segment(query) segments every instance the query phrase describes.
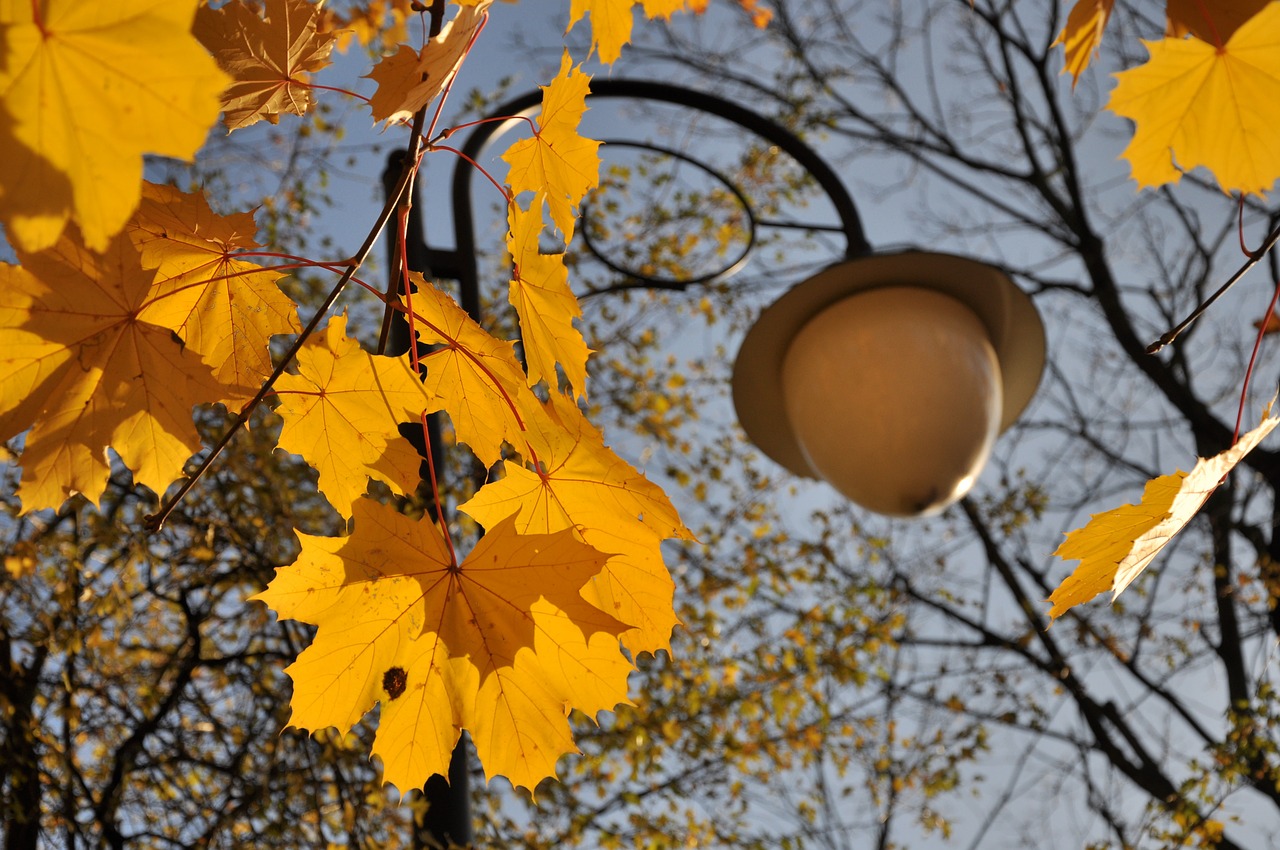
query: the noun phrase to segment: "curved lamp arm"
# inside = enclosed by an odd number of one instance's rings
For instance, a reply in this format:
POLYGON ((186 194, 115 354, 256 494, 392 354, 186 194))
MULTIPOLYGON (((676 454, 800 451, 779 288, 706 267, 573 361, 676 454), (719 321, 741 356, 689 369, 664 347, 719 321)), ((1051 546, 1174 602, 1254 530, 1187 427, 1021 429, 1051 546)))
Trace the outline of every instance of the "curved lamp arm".
MULTIPOLYGON (((668 103, 720 117, 738 125, 785 151, 813 178, 832 203, 840 222, 839 229, 846 238, 845 260, 871 253, 854 200, 836 173, 808 144, 782 125, 722 97, 657 81, 605 79, 593 81, 589 99, 617 98, 668 103)), ((419 249, 434 274, 459 280, 461 305, 475 320, 481 318, 471 186, 475 171, 466 158, 476 160, 489 142, 518 123, 519 118, 535 112, 542 103, 542 90, 535 90, 512 99, 493 110, 490 117, 510 116, 512 121, 492 121, 479 124, 466 138, 461 148, 464 158, 460 158, 454 168, 451 187, 451 197, 454 220, 455 246, 452 250, 427 248, 420 228, 412 228, 411 241, 419 242, 419 249)))

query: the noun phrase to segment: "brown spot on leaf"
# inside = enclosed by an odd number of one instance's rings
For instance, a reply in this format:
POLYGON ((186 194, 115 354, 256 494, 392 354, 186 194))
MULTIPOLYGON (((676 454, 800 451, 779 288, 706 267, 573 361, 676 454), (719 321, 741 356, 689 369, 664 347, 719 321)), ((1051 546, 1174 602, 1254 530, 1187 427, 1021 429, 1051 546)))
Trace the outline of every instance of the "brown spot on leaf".
POLYGON ((403 668, 396 666, 388 669, 383 677, 382 686, 389 696, 390 700, 394 700, 403 694, 405 690, 407 682, 407 673, 403 668))

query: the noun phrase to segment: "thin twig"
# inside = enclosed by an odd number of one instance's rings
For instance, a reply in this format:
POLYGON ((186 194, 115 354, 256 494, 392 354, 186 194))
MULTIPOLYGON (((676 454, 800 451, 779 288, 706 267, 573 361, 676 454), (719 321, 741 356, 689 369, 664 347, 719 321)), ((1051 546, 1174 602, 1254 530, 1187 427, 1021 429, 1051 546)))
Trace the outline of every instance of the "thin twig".
MULTIPOLYGON (((413 175, 413 157, 409 157, 395 189, 388 198, 360 249, 353 255, 344 272, 306 326, 284 355, 280 362, 255 395, 235 416, 232 422, 198 467, 174 495, 167 500, 156 513, 145 517, 144 526, 151 533, 159 532, 170 514, 208 470, 262 401, 269 395, 275 383, 293 361, 303 345, 325 317, 347 284, 371 251, 377 239, 395 211, 413 175)), ((415 117, 408 150, 416 151, 420 144, 426 113, 425 106, 415 117)))
POLYGON ((1146 354, 1155 354, 1165 346, 1173 342, 1180 334, 1206 311, 1214 302, 1237 282, 1273 248, 1280 239, 1280 224, 1270 232, 1258 250, 1250 253, 1245 263, 1216 291, 1200 304, 1181 322, 1146 348, 1146 354))
MULTIPOLYGON (((414 142, 406 153, 404 168, 409 170, 408 186, 401 192, 396 228, 393 236, 395 248, 393 266, 388 272, 387 287, 384 300, 384 313, 376 349, 377 354, 384 355, 389 340, 394 312, 393 307, 398 297, 397 284, 408 269, 407 240, 405 236, 405 224, 414 200, 413 184, 420 164, 420 155, 416 142, 421 133, 421 123, 425 114, 425 107, 416 118, 414 142)), ((429 25, 423 40, 428 43, 442 32, 445 9, 445 0, 434 0, 429 8, 418 4, 414 7, 429 14, 429 25)), ((435 126, 451 87, 450 83, 439 99, 429 135, 433 135, 435 126)), ((407 292, 407 280, 402 283, 402 291, 407 292)), ((414 340, 411 334, 410 341, 412 346, 414 340)))

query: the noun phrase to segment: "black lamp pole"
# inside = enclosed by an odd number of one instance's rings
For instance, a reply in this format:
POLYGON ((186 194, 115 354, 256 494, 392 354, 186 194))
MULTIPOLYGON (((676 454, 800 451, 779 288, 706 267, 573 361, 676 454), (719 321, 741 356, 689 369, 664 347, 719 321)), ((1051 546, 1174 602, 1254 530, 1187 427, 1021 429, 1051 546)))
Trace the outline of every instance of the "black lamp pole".
MULTIPOLYGON (((812 176, 834 206, 840 225, 834 226, 758 220, 742 192, 729 179, 684 154, 652 145, 639 145, 697 163, 732 188, 749 212, 753 233, 756 225, 841 232, 846 238, 845 260, 871 254, 854 201, 835 172, 799 137, 776 122, 721 97, 661 82, 605 79, 593 81, 590 99, 616 98, 667 103, 727 119, 786 152, 812 176)), ((416 197, 411 209, 404 252, 408 268, 430 277, 458 280, 461 305, 477 323, 482 320, 471 187, 474 169, 467 160, 477 160, 489 141, 515 124, 515 119, 533 113, 541 105, 542 91, 532 91, 495 108, 492 117, 512 117, 512 121, 479 123, 465 141, 453 171, 451 197, 455 239, 454 249, 431 248, 426 244, 421 205, 416 197)), ((429 807, 423 824, 415 830, 415 846, 440 849, 471 844, 472 836, 465 736, 452 754, 449 782, 435 775, 422 790, 429 807)), ((656 288, 678 288, 723 277, 734 270, 728 269, 690 281, 676 282, 644 277, 628 270, 638 285, 656 288)), ((407 351, 410 343, 407 324, 401 319, 393 323, 386 353, 397 354, 407 351)), ((392 152, 382 178, 386 192, 391 192, 401 171, 404 152, 392 152)), ((393 237, 388 244, 388 267, 394 275, 400 253, 393 237)), ((421 428, 406 427, 403 431, 423 452, 421 428)), ((432 416, 432 452, 440 452, 438 423, 432 416)), ((613 268, 619 268, 597 253, 597 257, 613 268)), ((436 453, 436 469, 443 468, 436 453)))

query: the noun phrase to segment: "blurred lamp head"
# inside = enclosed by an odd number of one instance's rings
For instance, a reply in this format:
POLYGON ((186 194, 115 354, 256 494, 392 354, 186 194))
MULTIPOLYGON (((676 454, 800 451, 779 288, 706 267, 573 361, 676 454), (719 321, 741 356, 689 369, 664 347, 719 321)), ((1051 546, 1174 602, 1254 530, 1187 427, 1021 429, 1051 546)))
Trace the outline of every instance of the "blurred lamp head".
POLYGON ((823 479, 857 504, 876 512, 894 516, 925 516, 938 513, 970 490, 985 464, 996 436, 1014 421, 1032 397, 1044 365, 1044 328, 1029 298, 999 269, 964 258, 923 251, 849 259, 794 287, 763 312, 745 338, 733 372, 733 395, 739 418, 749 438, 770 457, 797 475, 823 479))

